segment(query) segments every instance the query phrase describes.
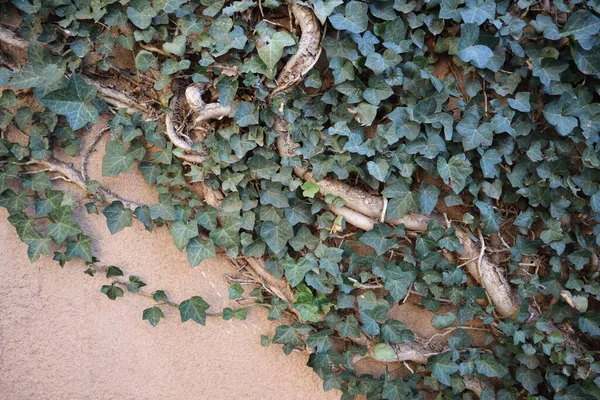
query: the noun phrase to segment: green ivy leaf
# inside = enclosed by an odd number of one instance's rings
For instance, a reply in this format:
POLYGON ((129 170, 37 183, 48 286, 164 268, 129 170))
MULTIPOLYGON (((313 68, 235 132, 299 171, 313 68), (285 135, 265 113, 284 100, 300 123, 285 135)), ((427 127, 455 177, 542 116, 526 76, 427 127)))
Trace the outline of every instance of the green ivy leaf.
POLYGON ((135 26, 141 29, 147 29, 151 24, 153 19, 157 14, 156 10, 153 8, 151 3, 147 0, 132 0, 129 5, 126 12, 129 19, 135 26))
POLYGON ((244 293, 244 289, 239 282, 235 282, 229 286, 228 292, 229 294, 229 299, 230 299, 234 300, 242 297, 244 293))
POLYGON ((531 106, 530 101, 531 93, 527 92, 518 92, 513 100, 512 98, 507 99, 509 106, 517 111, 526 112, 531 112, 531 106))
POLYGON ((581 331, 588 334, 593 337, 600 337, 600 313, 592 311, 588 311, 578 318, 578 324, 581 331))
POLYGON ((155 307, 148 308, 143 311, 142 319, 147 321, 154 327, 155 327, 159 324, 160 320, 160 319, 165 318, 165 316, 163 312, 158 306, 153 306, 155 307))
POLYGON ((174 240, 176 246, 179 250, 183 250, 188 244, 190 240, 198 235, 198 224, 193 220, 186 223, 180 220, 175 220, 170 226, 169 231, 174 240))
MULTIPOLYGON (((191 63, 189 60, 182 60, 178 61, 171 59, 169 59, 162 63, 161 70, 161 74, 165 76, 172 75, 180 71, 186 70, 190 67, 191 63)), ((167 85, 170 81, 168 78, 165 82, 167 85)), ((158 91, 160 89, 155 87, 158 91)))
POLYGON ((334 28, 338 30, 346 30, 352 33, 360 33, 366 30, 368 25, 368 5, 365 3, 357 1, 351 1, 346 4, 344 14, 337 13, 329 16, 329 19, 334 28))
POLYGON ((163 50, 168 54, 173 54, 181 57, 184 56, 186 47, 186 40, 187 40, 186 36, 180 35, 173 38, 171 42, 167 42, 163 43, 163 50))
POLYGON ((471 63, 478 68, 485 68, 489 61, 494 55, 493 50, 484 45, 476 44, 479 37, 479 28, 478 24, 466 23, 461 26, 461 36, 458 45, 458 56, 462 61, 471 63))
POLYGON ((233 102, 237 92, 239 84, 237 79, 232 77, 225 77, 216 82, 216 87, 218 91, 219 97, 219 101, 223 107, 229 107, 233 102))
POLYGON ((314 196, 318 193, 320 189, 319 185, 310 181, 307 181, 303 183, 301 187, 303 191, 302 195, 309 198, 314 198, 314 196))
POLYGON ((216 249, 214 243, 211 239, 206 239, 203 243, 199 237, 191 239, 187 244, 186 249, 188 261, 192 267, 199 265, 203 260, 212 258, 216 257, 216 249))
POLYGON ((458 194, 463 190, 466 185, 466 181, 473 171, 470 161, 466 157, 464 153, 452 156, 447 162, 443 157, 438 158, 437 167, 438 172, 446 184, 451 186, 454 192, 458 194))
POLYGON ((516 378, 523 386, 529 393, 534 394, 538 393, 538 385, 544 381, 538 369, 531 370, 522 364, 518 369, 515 376, 516 378))
POLYGON ((307 345, 310 347, 316 347, 318 352, 325 352, 329 350, 333 345, 333 341, 332 337, 334 333, 333 329, 327 329, 325 330, 319 331, 311 334, 307 339, 307 345))
POLYGON ((122 270, 119 268, 115 266, 109 266, 107 269, 106 276, 107 280, 109 278, 115 277, 122 276, 124 275, 122 270))
POLYGON ((114 301, 118 297, 123 297, 124 295, 124 290, 119 287, 112 285, 103 285, 101 288, 101 293, 105 294, 108 298, 114 301))
POLYGON ((123 205, 120 201, 114 201, 103 210, 103 215, 104 214, 107 220, 107 225, 111 234, 114 234, 124 229, 124 228, 132 226, 132 222, 133 212, 129 209, 125 209, 123 205))
POLYGON ((260 235, 268 246, 273 252, 275 254, 282 252, 286 247, 287 242, 294 237, 294 233, 289 221, 287 219, 283 219, 278 222, 267 221, 262 224, 260 231, 260 235))
POLYGON ((88 236, 82 234, 78 234, 76 240, 77 241, 67 241, 66 254, 69 258, 79 258, 87 262, 92 262, 93 260, 91 245, 92 243, 92 238, 88 236))
POLYGON ((432 213, 438 201, 438 198, 441 192, 439 188, 433 185, 426 185, 423 181, 419 192, 419 201, 421 212, 428 215, 432 213))
MULTIPOLYGON (((599 18, 589 11, 581 9, 576 11, 570 15, 562 30, 561 35, 563 37, 573 36, 580 44, 585 43, 587 39, 597 34, 600 30, 600 18, 599 18)), ((592 47, 583 47, 588 50, 592 47)))
POLYGON ((407 328, 406 324, 394 319, 388 319, 381 326, 381 334, 384 341, 390 343, 398 344, 407 342, 412 339, 412 335, 407 333, 406 328, 407 328))
POLYGON ((129 279, 128 290, 133 293, 138 293, 139 289, 147 285, 145 282, 141 281, 139 277, 135 276, 130 276, 129 279))
MULTIPOLYGON (((389 376, 386 368, 386 377, 385 381, 381 395, 383 399, 388 400, 401 400, 406 399, 411 397, 412 392, 409 386, 405 383, 401 377, 392 380, 389 376)), ((382 345, 379 344, 375 346, 382 345)))
POLYGON ((287 33, 283 32, 275 32, 271 37, 265 36, 260 39, 265 42, 262 46, 258 47, 258 54, 269 70, 273 69, 282 56, 284 47, 293 46, 295 43, 294 39, 287 33))
POLYGON ((69 237, 73 237, 83 233, 81 228, 78 223, 74 220, 72 207, 68 206, 61 206, 51 213, 56 222, 55 222, 48 227, 48 234, 56 244, 61 244, 69 237))
POLYGON ((139 71, 143 73, 147 72, 150 68, 154 69, 158 69, 158 65, 156 57, 150 52, 145 50, 140 50, 137 54, 135 58, 135 63, 136 67, 139 71))
POLYGON ((167 302, 168 300, 168 298, 164 290, 159 290, 155 291, 152 297, 155 302, 167 302))
POLYGON ((473 23, 477 25, 482 25, 488 20, 493 21, 495 17, 496 9, 496 3, 492 1, 482 0, 466 0, 466 7, 459 10, 460 14, 462 18, 464 23, 473 23))
POLYGON ((431 322, 434 327, 439 330, 442 330, 451 326, 455 323, 457 319, 455 315, 453 313, 449 312, 442 316, 441 315, 437 315, 433 317, 431 322))
POLYGON ((359 323, 353 315, 349 315, 345 321, 340 322, 337 326, 340 333, 343 337, 347 337, 354 338, 360 337, 360 332, 359 323))
POLYGON ((99 115, 97 109, 92 105, 87 103, 92 101, 96 96, 97 90, 95 86, 86 84, 85 80, 77 74, 73 74, 70 79, 66 88, 53 91, 45 95, 41 101, 44 105, 54 112, 61 115, 65 115, 72 129, 76 130, 82 128, 88 123, 97 123, 99 115))
POLYGON ((492 145, 493 128, 491 123, 485 123, 479 124, 479 117, 473 114, 468 114, 456 125, 456 130, 461 136, 464 150, 466 151, 478 148, 480 146, 488 147, 492 145))
POLYGON ((289 345, 293 347, 302 346, 304 343, 294 328, 290 326, 286 325, 281 325, 276 328, 274 337, 273 338, 273 343, 278 344, 282 344, 289 345))
POLYGON ((343 0, 315 0, 313 6, 315 14, 321 23, 321 24, 325 24, 328 16, 330 16, 335 8, 343 3, 343 0))
POLYGON ((285 275, 288 282, 292 287, 298 286, 304 279, 307 273, 316 266, 316 264, 303 257, 297 262, 292 259, 288 259, 284 262, 283 267, 285 271, 285 275))
POLYGON ((247 127, 253 125, 257 125, 259 122, 259 111, 253 103, 247 102, 241 102, 235 114, 235 120, 237 124, 241 127, 247 127))
POLYGON ((434 377, 441 383, 448 386, 452 386, 451 377, 449 376, 459 371, 460 367, 453 361, 452 352, 446 352, 439 355, 430 358, 427 364, 427 368, 431 371, 434 377))
POLYGON ((116 176, 124 172, 129 172, 134 160, 134 155, 128 152, 128 150, 123 143, 115 140, 110 140, 106 142, 105 154, 102 163, 102 172, 103 176, 116 176))
POLYGON ((360 237, 360 241, 365 244, 373 248, 378 255, 382 255, 388 250, 395 246, 397 242, 396 238, 390 239, 386 238, 392 234, 392 228, 382 223, 376 223, 373 229, 365 233, 360 237))
POLYGON ((202 297, 196 296, 192 296, 191 298, 180 303, 179 308, 182 323, 191 319, 198 324, 205 325, 206 321, 206 311, 210 306, 202 297))
POLYGON ((403 193, 395 195, 394 198, 390 199, 387 206, 386 217, 389 220, 402 217, 407 214, 413 212, 419 212, 419 193, 410 189, 408 185, 403 185, 397 188, 403 193))
POLYGON ((367 168, 370 174, 376 179, 381 182, 385 182, 389 169, 389 165, 383 158, 379 158, 374 161, 369 161, 367 164, 367 168))
POLYGON ((509 372, 508 368, 499 362, 493 355, 487 354, 482 354, 479 358, 475 360, 475 363, 478 373, 491 378, 502 378, 508 374, 509 372))
POLYGON ((285 208, 290 206, 286 194, 282 191, 282 187, 280 183, 266 181, 262 181, 261 184, 260 198, 261 204, 268 205, 270 204, 277 208, 285 208))

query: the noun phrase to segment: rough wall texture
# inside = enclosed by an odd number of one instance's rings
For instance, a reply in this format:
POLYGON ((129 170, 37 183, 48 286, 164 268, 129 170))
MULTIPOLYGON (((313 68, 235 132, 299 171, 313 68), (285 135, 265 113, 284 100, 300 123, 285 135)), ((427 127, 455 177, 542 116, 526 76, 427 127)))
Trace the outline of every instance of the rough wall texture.
MULTIPOLYGON (((306 366, 306 356, 297 352, 286 358, 279 346, 261 347, 260 334, 272 335, 277 324, 267 321, 265 311, 251 308, 246 321, 225 321, 216 317, 209 318, 205 328, 192 322, 181 324, 177 309, 165 308, 166 317, 155 329, 141 319, 142 311, 153 303, 150 299, 128 293, 113 302, 98 290, 107 281, 101 276, 85 276, 83 263, 71 262, 62 269, 48 256, 31 265, 26 254, 27 249, 7 221, 7 212, 0 210, 0 399, 182 399, 336 399, 340 392, 323 392, 321 380, 306 366)), ((120 266, 126 274, 139 275, 148 285, 148 292, 163 288, 173 301, 180 301, 193 295, 201 295, 217 310, 231 304, 227 298, 227 285, 223 273, 235 273, 223 259, 208 260, 192 270, 183 252, 178 251, 166 229, 157 229, 152 233, 146 232, 140 222, 134 221, 134 226, 114 235, 107 230, 104 216, 88 216, 81 204, 77 208, 78 219, 86 233, 95 238, 93 253, 105 263, 120 266)), ((136 172, 118 179, 102 180, 112 188, 134 200, 152 202, 155 196, 136 172)), ((100 178, 98 170, 103 144, 92 160, 91 178, 100 178)))

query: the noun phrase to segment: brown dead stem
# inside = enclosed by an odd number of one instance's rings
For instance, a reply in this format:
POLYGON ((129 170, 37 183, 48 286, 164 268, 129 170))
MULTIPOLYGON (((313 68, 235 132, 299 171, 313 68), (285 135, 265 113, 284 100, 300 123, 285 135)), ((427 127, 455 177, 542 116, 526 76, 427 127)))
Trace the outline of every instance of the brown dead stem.
POLYGON ((466 265, 469 272, 478 282, 484 288, 499 314, 503 317, 511 317, 515 315, 518 310, 518 305, 515 299, 516 297, 509 283, 497 265, 493 264, 487 257, 481 255, 481 247, 478 249, 476 244, 469 234, 461 229, 457 229, 456 233, 465 252, 461 255, 466 259, 470 260, 466 265))

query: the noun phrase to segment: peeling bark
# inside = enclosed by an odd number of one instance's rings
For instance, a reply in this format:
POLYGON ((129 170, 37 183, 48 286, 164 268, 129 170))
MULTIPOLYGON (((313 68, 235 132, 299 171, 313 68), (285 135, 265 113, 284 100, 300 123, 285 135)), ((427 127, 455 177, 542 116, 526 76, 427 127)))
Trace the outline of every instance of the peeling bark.
POLYGON ((395 353, 395 357, 388 359, 380 359, 376 358, 374 349, 375 343, 365 337, 366 340, 367 352, 365 356, 355 355, 352 360, 352 364, 355 364, 359 361, 365 358, 372 358, 380 362, 390 363, 403 362, 407 361, 421 364, 425 364, 429 357, 439 354, 440 351, 418 343, 406 343, 391 345, 395 353))

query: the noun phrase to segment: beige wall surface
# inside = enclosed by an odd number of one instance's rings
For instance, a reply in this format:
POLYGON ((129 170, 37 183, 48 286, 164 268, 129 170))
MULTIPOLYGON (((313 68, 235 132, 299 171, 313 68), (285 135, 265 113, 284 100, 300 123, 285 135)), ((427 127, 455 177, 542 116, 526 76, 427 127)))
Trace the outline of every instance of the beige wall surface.
MULTIPOLYGON (((6 211, 0 207, 0 399, 271 399, 337 399, 340 392, 323 392, 321 380, 306 365, 306 356, 298 352, 286 357, 277 345, 261 347, 260 334, 272 335, 277 324, 267 321, 265 311, 252 308, 246 321, 225 321, 216 317, 208 318, 206 328, 192 322, 181 323, 176 309, 164 308, 166 317, 155 329, 141 319, 142 310, 154 304, 151 299, 126 292, 124 297, 112 302, 98 289, 108 281, 98 274, 93 278, 83 273, 84 263, 70 262, 62 269, 49 256, 31 264, 26 256, 27 246, 20 241, 13 227, 8 224, 6 211)), ((222 259, 210 260, 193 269, 189 267, 184 253, 177 250, 165 228, 148 234, 139 223, 115 235, 109 235, 103 216, 89 216, 78 206, 79 219, 86 233, 95 238, 93 253, 105 263, 118 265, 128 274, 139 275, 148 285, 147 290, 165 289, 173 301, 181 301, 193 295, 201 295, 217 310, 227 305, 236 307, 227 298, 227 285, 222 273, 234 273, 222 259)))

